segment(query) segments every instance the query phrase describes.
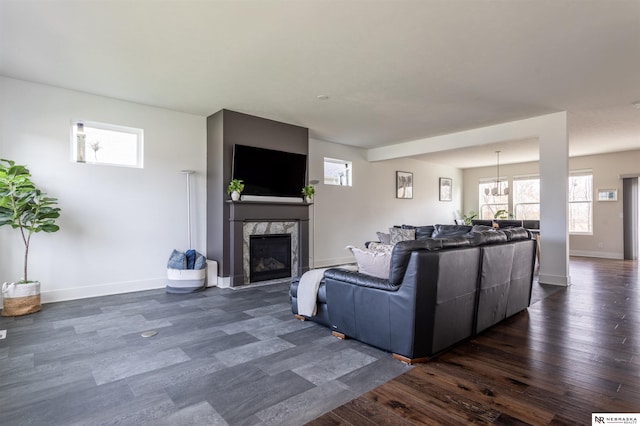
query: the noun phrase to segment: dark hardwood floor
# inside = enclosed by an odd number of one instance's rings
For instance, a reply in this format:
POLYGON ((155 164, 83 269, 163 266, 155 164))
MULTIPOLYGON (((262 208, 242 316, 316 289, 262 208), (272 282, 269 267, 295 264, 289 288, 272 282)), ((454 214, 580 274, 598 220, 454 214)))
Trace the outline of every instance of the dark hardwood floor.
POLYGON ((560 289, 542 289, 552 294, 535 303, 525 311, 497 325, 426 364, 422 364, 309 423, 314 426, 333 425, 369 425, 450 424, 506 424, 561 425, 592 424, 592 412, 640 412, 640 286, 637 261, 630 261, 584 258, 572 258, 570 268, 572 286, 560 289))

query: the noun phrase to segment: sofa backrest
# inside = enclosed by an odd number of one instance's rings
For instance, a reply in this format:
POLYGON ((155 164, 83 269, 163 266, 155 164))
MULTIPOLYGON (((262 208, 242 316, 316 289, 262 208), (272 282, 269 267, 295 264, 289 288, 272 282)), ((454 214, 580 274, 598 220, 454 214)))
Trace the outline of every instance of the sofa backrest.
POLYGON ((531 239, 531 233, 527 229, 520 227, 516 227, 512 228, 507 228, 499 230, 504 233, 507 237, 507 241, 517 241, 531 239))
POLYGON ((400 285, 404 277, 412 252, 418 250, 422 250, 435 251, 443 249, 470 246, 469 239, 462 236, 448 238, 433 238, 418 240, 410 240, 398 242, 393 248, 391 255, 389 277, 389 284, 393 286, 400 285))
POLYGON ((507 241, 507 237, 505 233, 501 230, 495 229, 491 226, 479 225, 474 225, 470 231, 463 236, 470 240, 470 245, 475 246, 505 242, 507 241))
POLYGON ((489 226, 478 225, 474 226, 446 225, 434 225, 434 237, 413 240, 401 241, 394 245, 391 254, 389 276, 389 285, 398 286, 402 283, 411 254, 414 250, 425 250, 432 251, 469 246, 478 246, 530 239, 531 235, 526 229, 522 228, 495 229, 489 226), (447 237, 436 237, 444 233, 447 237))
POLYGON ((472 225, 478 225, 493 226, 495 223, 500 228, 524 227, 526 228, 535 229, 539 228, 539 221, 527 220, 505 219, 483 220, 479 220, 475 219, 471 221, 472 225))
POLYGON ((521 220, 509 219, 499 219, 495 221, 498 224, 499 228, 523 227, 523 221, 521 220))
POLYGON ((468 225, 461 225, 441 224, 437 224, 434 226, 434 230, 432 234, 432 238, 438 238, 458 236, 464 235, 472 229, 472 226, 468 225))
POLYGON ((493 224, 493 220, 479 219, 473 219, 471 222, 472 225, 477 225, 492 226, 493 224))

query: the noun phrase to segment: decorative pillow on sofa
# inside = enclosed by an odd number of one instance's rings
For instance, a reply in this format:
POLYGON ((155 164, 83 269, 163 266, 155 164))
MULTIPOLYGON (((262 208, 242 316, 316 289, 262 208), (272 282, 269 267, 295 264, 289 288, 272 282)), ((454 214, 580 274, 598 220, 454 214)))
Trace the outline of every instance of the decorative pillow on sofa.
POLYGON ((416 232, 415 229, 402 229, 393 227, 389 229, 390 233, 390 244, 394 245, 395 244, 401 241, 415 240, 415 236, 416 232))
POLYGON ((381 243, 387 245, 391 244, 390 241, 391 235, 387 233, 377 232, 376 233, 378 238, 380 242, 381 243))
POLYGON ((388 279, 390 266, 391 255, 390 251, 386 253, 381 251, 365 250, 352 246, 345 247, 350 250, 353 254, 355 256, 359 272, 365 274, 380 278, 388 279))
POLYGON ((418 240, 422 239, 431 238, 435 228, 433 228, 435 227, 430 225, 426 226, 420 226, 406 225, 404 224, 400 227, 403 229, 415 229, 416 233, 415 234, 415 239, 418 240))
POLYGON ((394 246, 390 244, 385 244, 377 242, 370 242, 366 249, 373 251, 389 253, 392 251, 394 246))

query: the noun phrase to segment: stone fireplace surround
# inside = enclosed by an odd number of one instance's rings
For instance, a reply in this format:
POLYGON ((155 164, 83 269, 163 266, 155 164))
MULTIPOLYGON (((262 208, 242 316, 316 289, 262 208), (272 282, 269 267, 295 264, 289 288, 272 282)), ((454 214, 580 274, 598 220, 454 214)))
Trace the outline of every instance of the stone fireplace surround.
POLYGON ((230 286, 235 287, 249 284, 249 245, 250 235, 283 234, 291 234, 292 265, 291 272, 292 278, 300 276, 309 269, 308 265, 309 251, 309 203, 298 202, 248 201, 226 201, 229 205, 229 236, 231 269, 230 278, 230 286))
POLYGON ((275 221, 259 222, 247 221, 243 223, 243 284, 249 284, 251 271, 250 260, 250 240, 252 235, 262 235, 289 234, 291 237, 291 277, 295 277, 299 269, 298 260, 299 250, 298 235, 299 221, 275 221))

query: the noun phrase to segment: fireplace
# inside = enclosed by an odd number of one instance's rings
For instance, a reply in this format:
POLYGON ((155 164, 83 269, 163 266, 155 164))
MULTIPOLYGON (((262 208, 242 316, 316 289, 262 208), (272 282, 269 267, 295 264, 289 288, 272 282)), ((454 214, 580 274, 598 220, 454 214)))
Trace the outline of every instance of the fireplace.
POLYGON ((253 282, 266 281, 299 276, 299 221, 245 221, 242 227, 243 247, 242 251, 243 265, 242 269, 243 277, 242 284, 249 284, 253 282))
POLYGON ((291 234, 269 234, 267 235, 251 235, 250 238, 249 262, 250 266, 250 282, 256 282, 291 277, 291 234))

